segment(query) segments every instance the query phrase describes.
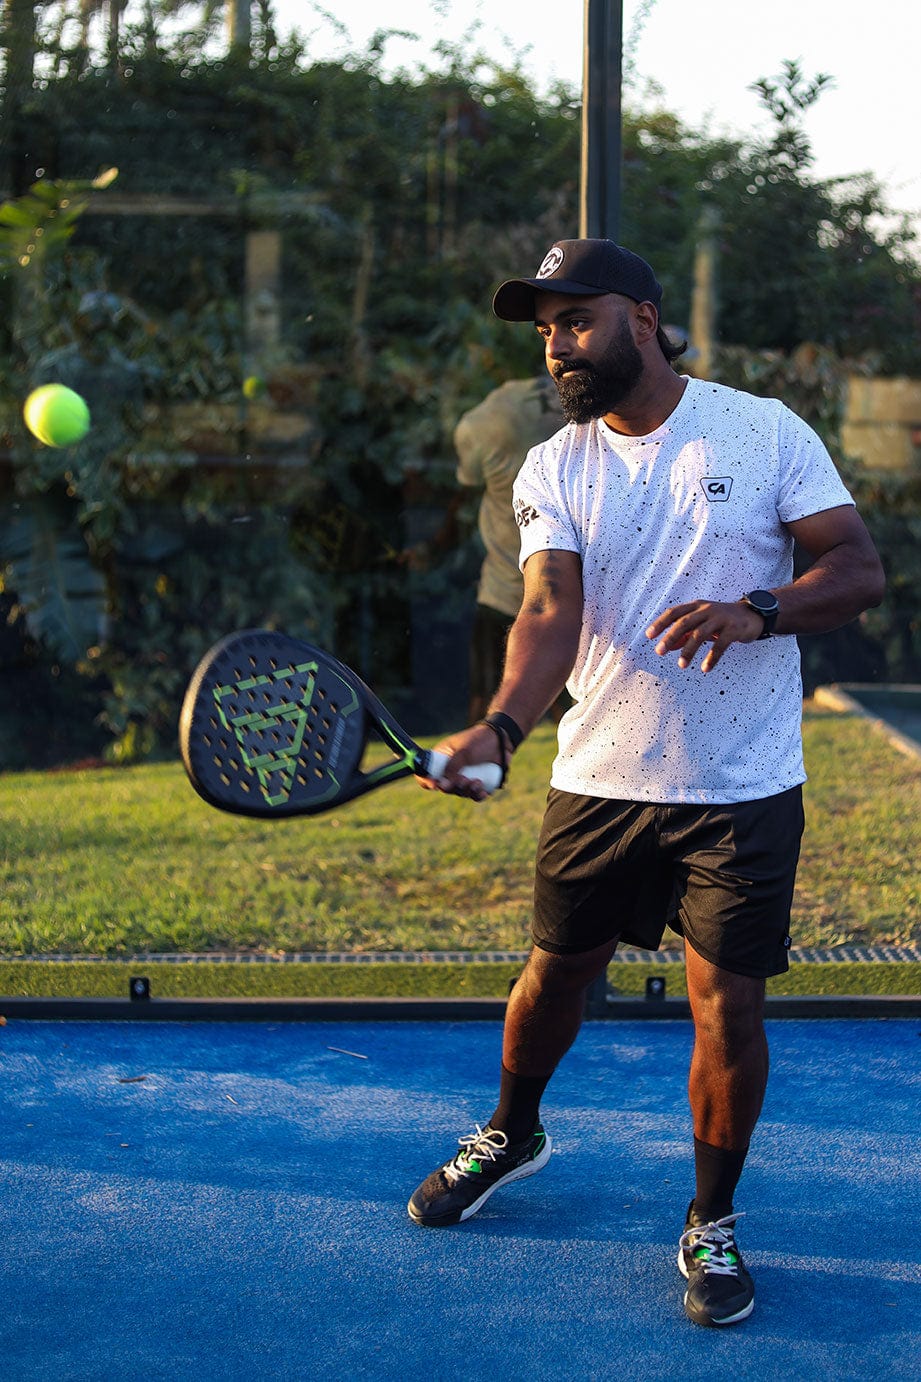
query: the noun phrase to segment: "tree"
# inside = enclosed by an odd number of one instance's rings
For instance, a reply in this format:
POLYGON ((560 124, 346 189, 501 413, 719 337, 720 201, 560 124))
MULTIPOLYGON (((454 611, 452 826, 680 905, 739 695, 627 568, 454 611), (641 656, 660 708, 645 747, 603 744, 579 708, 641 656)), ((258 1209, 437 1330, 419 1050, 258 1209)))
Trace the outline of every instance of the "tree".
POLYGON ((708 190, 720 220, 718 332, 722 341, 758 349, 794 350, 806 340, 852 358, 870 356, 877 367, 889 372, 921 370, 919 335, 918 266, 911 260, 911 230, 904 219, 884 230, 887 209, 878 183, 868 174, 826 183, 812 178, 813 153, 801 119, 833 82, 825 73, 808 79, 798 63, 789 61, 778 77, 761 79, 754 87, 775 124, 769 136, 714 168, 708 190))
POLYGON ((32 90, 33 75, 37 44, 36 7, 32 0, 5 0, 3 11, 3 45, 6 50, 3 71, 2 105, 0 105, 0 174, 5 186, 16 192, 23 190, 16 159, 16 153, 25 110, 32 90))
MULTIPOLYGON (((0 467, 0 506, 54 500, 31 546, 19 527, 7 594, 39 631, 36 587, 24 574, 23 551, 48 551, 47 534, 79 545, 65 549, 102 577, 108 616, 103 638, 86 626, 81 657, 118 754, 170 743, 182 681, 208 640, 238 623, 276 622, 335 647, 384 689, 405 690, 412 679, 409 627, 419 592, 395 555, 442 506, 453 480, 451 433, 458 415, 500 381, 542 368, 534 335, 500 322, 487 309, 494 283, 539 263, 549 242, 578 233, 579 95, 562 87, 538 98, 516 70, 488 64, 472 47, 443 55, 442 71, 383 76, 383 37, 342 63, 309 64, 300 40, 276 46, 267 1, 253 8, 253 52, 202 57, 202 34, 227 12, 223 3, 188 7, 192 27, 173 34, 163 21, 179 0, 126 5, 118 32, 119 62, 111 67, 90 25, 88 50, 40 25, 34 38, 39 85, 4 74, 29 126, 28 158, 39 199, 63 181, 91 181, 103 165, 120 167, 118 213, 82 216, 76 234, 47 256, 33 339, 23 350, 9 335, 10 309, 0 315, 0 410, 16 491, 0 467), (23 435, 21 417, 26 364, 72 350, 85 294, 113 295, 137 308, 121 316, 114 344, 146 382, 142 428, 94 470, 85 456, 43 455, 23 435), (243 397, 245 235, 262 229, 282 233, 281 339, 266 375, 264 409, 309 416, 312 440, 295 463, 274 468, 252 443, 250 402, 243 397), (191 454, 170 422, 178 408, 212 421, 207 461, 191 454), (142 214, 152 196, 174 216, 142 214), (214 560, 232 540, 234 561, 214 560)), ((718 208, 722 223, 722 340, 770 349, 784 367, 739 364, 743 387, 793 389, 802 340, 819 342, 823 363, 843 350, 911 366, 919 281, 898 226, 881 235, 873 221, 883 202, 871 179, 831 187, 815 182, 797 121, 822 90, 794 67, 763 86, 776 129, 755 148, 696 134, 666 111, 626 112, 622 238, 651 258, 665 286, 668 321, 687 325, 697 222, 705 204, 718 208)), ((459 564, 428 576, 427 596, 456 619, 468 592, 459 564)), ((832 426, 833 392, 820 380, 802 396, 832 426)), ((62 647, 42 624, 46 666, 62 647)), ((8 300, 17 270, 9 257, 2 289, 8 300)), ((25 29, 16 51, 31 54, 25 29)))

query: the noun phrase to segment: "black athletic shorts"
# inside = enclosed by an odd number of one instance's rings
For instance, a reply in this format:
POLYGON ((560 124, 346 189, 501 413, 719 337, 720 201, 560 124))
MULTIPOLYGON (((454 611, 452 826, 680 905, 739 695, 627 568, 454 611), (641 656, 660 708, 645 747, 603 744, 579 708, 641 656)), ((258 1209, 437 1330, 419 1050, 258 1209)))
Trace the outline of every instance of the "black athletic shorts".
POLYGON ((720 805, 636 803, 570 794, 551 788, 537 852, 533 940, 537 947, 559 955, 584 953, 616 938, 641 948, 657 949, 667 926, 680 934, 708 962, 740 975, 765 978, 788 970, 790 912, 804 820, 801 788, 797 786, 777 795, 750 802, 720 805))

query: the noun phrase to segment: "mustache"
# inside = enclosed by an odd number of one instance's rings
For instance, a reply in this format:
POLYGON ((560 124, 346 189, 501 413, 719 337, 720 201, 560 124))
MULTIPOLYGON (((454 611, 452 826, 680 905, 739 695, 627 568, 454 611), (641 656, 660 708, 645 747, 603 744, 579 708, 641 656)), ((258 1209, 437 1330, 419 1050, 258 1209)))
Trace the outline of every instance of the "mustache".
POLYGON ((593 374, 595 369, 590 363, 571 360, 555 362, 550 370, 553 378, 558 384, 569 374, 583 371, 593 374))

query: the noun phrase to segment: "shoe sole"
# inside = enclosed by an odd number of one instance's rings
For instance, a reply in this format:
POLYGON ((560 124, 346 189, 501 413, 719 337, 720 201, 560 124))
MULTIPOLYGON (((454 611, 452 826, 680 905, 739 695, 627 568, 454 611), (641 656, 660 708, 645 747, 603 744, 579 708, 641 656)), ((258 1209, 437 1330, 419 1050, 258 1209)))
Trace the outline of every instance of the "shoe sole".
POLYGON ((549 1135, 545 1135, 545 1142, 539 1154, 533 1159, 510 1172, 487 1188, 479 1198, 458 1214, 454 1213, 436 1218, 426 1217, 414 1209, 411 1199, 407 1206, 409 1217, 417 1224, 427 1227, 448 1227, 464 1221, 475 1215, 495 1191, 515 1181, 526 1178, 540 1171, 548 1163, 552 1150, 552 1143, 549 1135))
MULTIPOLYGON (((712 1317, 698 1318, 690 1314, 687 1310, 687 1304, 688 1292, 685 1292, 683 1303, 689 1319, 693 1322, 700 1325, 719 1327, 736 1323, 748 1318, 754 1309, 754 1298, 739 1312, 721 1319, 717 1319, 712 1317)), ((683 1250, 679 1249, 677 1264, 680 1272, 684 1278, 688 1280, 688 1271, 685 1264, 683 1250)))

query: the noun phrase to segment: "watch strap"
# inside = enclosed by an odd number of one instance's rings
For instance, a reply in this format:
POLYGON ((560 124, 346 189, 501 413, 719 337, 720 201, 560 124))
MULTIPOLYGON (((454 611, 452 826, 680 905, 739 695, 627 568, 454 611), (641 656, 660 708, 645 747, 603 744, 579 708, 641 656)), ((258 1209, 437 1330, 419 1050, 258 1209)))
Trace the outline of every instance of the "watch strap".
POLYGON ((774 608, 766 610, 753 601, 750 593, 741 597, 743 603, 761 616, 764 624, 763 629, 757 641, 762 641, 772 637, 779 611, 779 604, 774 596, 774 608))

